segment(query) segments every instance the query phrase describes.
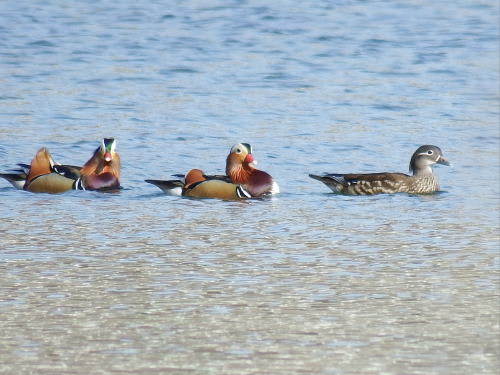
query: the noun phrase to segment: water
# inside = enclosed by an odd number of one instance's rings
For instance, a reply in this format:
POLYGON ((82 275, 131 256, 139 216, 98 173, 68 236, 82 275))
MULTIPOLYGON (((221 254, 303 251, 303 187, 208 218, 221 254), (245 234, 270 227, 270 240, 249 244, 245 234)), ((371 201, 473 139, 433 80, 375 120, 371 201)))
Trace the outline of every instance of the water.
POLYGON ((0 373, 11 374, 302 374, 495 374, 499 367, 499 85, 498 2, 481 0, 397 2, 186 1, 179 4, 137 0, 133 2, 22 1, 0 3, 0 171, 29 160, 40 146, 48 146, 57 161, 78 165, 87 160, 103 136, 116 136, 122 160, 122 191, 118 194, 72 192, 57 196, 19 192, 0 180, 0 373), (162 179, 196 166, 210 173, 222 173, 229 148, 238 141, 251 143, 260 168, 274 175, 283 193, 272 199, 242 203, 169 197, 143 179, 162 179), (406 171, 411 154, 420 144, 438 144, 454 166, 435 168, 444 192, 430 196, 395 195, 360 197, 334 196, 325 186, 307 177, 307 173, 338 172, 406 171))

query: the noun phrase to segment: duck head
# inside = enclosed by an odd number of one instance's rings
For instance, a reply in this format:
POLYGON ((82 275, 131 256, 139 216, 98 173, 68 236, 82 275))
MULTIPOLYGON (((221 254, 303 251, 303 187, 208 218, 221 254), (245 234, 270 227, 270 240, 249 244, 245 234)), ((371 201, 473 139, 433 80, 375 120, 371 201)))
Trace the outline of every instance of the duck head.
POLYGON ((423 145, 418 148, 414 153, 410 161, 409 170, 413 175, 432 174, 432 166, 435 164, 450 165, 449 161, 445 159, 441 150, 439 147, 431 145, 423 145))
POLYGON ((243 184, 247 183, 250 176, 255 169, 254 165, 256 162, 253 157, 252 152, 252 148, 250 144, 246 143, 239 143, 232 147, 226 161, 226 175, 230 178, 233 183, 238 184, 243 184))

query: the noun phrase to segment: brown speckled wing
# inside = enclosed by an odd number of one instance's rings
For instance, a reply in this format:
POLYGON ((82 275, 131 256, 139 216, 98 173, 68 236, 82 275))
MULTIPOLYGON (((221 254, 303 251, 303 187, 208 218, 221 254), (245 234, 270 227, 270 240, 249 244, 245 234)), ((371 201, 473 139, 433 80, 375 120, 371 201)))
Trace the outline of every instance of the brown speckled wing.
POLYGON ((373 174, 349 174, 343 176, 345 183, 341 192, 343 193, 359 195, 370 195, 384 193, 392 193, 403 192, 407 190, 411 179, 410 176, 400 173, 375 173, 373 174))
POLYGON ((407 191, 411 178, 410 176, 400 173, 374 173, 372 174, 329 174, 322 176, 311 175, 309 176, 324 183, 328 186, 335 192, 344 194, 361 195, 369 195, 383 193, 391 193, 407 191))
POLYGON ((353 184, 362 181, 368 182, 385 181, 398 182, 406 179, 411 176, 401 173, 390 173, 385 172, 385 173, 358 174, 329 174, 324 177, 332 177, 340 183, 347 185, 353 184))

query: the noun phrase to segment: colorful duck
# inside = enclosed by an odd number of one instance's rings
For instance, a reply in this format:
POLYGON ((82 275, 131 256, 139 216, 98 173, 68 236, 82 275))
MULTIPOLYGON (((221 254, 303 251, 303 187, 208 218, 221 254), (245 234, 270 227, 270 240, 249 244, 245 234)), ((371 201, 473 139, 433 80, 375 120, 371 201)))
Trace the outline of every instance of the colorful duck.
POLYGON ((116 150, 116 140, 113 138, 104 138, 100 146, 95 151, 93 155, 84 165, 80 171, 80 181, 77 180, 77 186, 83 190, 120 189, 120 157, 116 150))
POLYGON ((308 174, 312 178, 321 181, 336 193, 352 195, 370 195, 384 193, 397 193, 426 194, 435 192, 439 190, 438 181, 432 170, 433 164, 451 165, 443 156, 443 153, 439 147, 431 145, 423 145, 418 148, 412 156, 409 167, 411 176, 401 173, 390 173, 352 174, 326 174, 321 176, 312 174, 308 174))
POLYGON ((12 184, 16 188, 33 192, 54 193, 60 193, 69 190, 94 190, 117 189, 120 187, 120 159, 116 150, 116 141, 112 138, 105 138, 92 156, 83 167, 67 165, 59 165, 55 163, 47 148, 42 148, 37 152, 30 165, 23 164, 19 164, 21 169, 15 170, 14 173, 5 173, 0 175, 12 184))
POLYGON ((279 188, 277 184, 269 174, 254 167, 255 161, 252 154, 252 149, 250 145, 246 143, 239 143, 232 147, 226 161, 226 176, 220 175, 205 175, 200 169, 192 169, 185 176, 183 180, 146 180, 146 182, 153 184, 166 193, 172 195, 179 195, 202 198, 216 198, 228 200, 239 199, 256 198, 279 193, 279 188))

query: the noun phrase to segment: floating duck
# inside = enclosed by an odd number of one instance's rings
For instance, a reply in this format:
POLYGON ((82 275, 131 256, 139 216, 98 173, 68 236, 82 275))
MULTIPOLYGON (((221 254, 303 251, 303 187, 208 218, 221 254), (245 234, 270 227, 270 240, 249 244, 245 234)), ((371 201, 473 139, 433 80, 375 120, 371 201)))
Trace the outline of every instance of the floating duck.
POLYGON ((30 165, 24 164, 17 164, 21 168, 11 173, 4 173, 0 175, 18 189, 22 189, 33 192, 54 193, 59 193, 70 190, 97 190, 116 189, 120 188, 120 159, 116 150, 116 141, 112 138, 105 138, 89 160, 81 167, 69 165, 60 165, 56 164, 47 148, 43 147, 37 152, 30 165))
POLYGON ((256 169, 251 146, 246 143, 239 143, 232 147, 226 161, 226 175, 207 175, 198 169, 193 169, 188 172, 183 179, 173 180, 146 180, 146 182, 153 184, 166 193, 172 195, 179 195, 202 198, 216 198, 229 200, 236 199, 256 198, 279 193, 279 188, 277 184, 269 174, 263 171, 256 169))
POLYGON ((407 175, 402 173, 386 173, 350 174, 329 174, 321 175, 308 174, 312 178, 321 181, 336 193, 352 195, 370 195, 384 193, 397 193, 426 194, 435 192, 439 190, 438 182, 436 177, 433 173, 432 167, 434 164, 451 165, 443 156, 443 153, 439 147, 431 145, 423 145, 418 148, 411 158, 409 168, 411 175, 407 175))

